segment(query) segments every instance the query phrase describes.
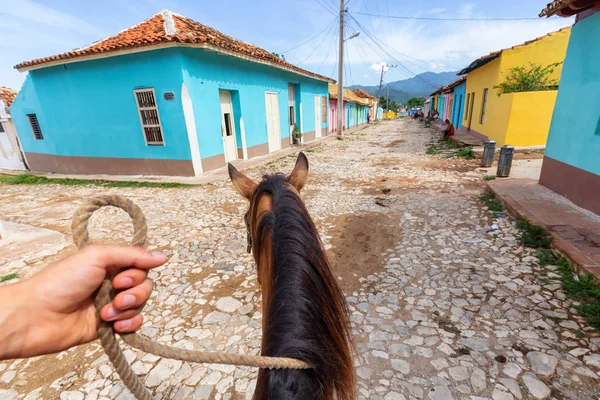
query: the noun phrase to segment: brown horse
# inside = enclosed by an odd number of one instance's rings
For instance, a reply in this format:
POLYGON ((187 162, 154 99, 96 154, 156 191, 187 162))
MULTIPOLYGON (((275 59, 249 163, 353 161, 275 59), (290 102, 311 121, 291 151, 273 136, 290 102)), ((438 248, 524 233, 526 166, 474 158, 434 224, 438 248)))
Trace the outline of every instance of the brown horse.
POLYGON ((308 179, 308 160, 304 154, 300 153, 293 171, 288 177, 278 174, 265 176, 258 185, 229 164, 229 175, 237 191, 251 203, 245 217, 248 234, 248 248, 252 250, 257 266, 257 274, 262 293, 263 332, 261 354, 265 356, 289 357, 302 360, 312 365, 314 369, 298 370, 260 370, 254 395, 257 400, 303 399, 327 400, 335 398, 341 400, 354 400, 356 395, 354 368, 351 354, 352 342, 348 322, 347 304, 331 270, 323 247, 313 222, 299 194, 308 179))

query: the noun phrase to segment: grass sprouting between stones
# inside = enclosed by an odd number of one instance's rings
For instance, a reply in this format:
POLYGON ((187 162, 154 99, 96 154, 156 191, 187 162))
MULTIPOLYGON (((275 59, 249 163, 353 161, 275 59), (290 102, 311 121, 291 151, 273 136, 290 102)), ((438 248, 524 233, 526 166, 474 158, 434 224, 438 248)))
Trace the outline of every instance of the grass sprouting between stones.
POLYGON ((516 228, 520 231, 521 235, 521 242, 524 246, 532 248, 548 248, 553 238, 549 232, 542 227, 532 224, 529 220, 525 219, 521 219, 516 221, 516 228))
POLYGON ((1 277, 0 278, 0 282, 3 282, 11 280, 19 277, 19 274, 17 273, 13 273, 5 275, 1 277))
MULTIPOLYGON (((556 266, 556 274, 560 275, 561 286, 569 297, 577 302, 573 306, 576 310, 587 322, 591 326, 600 331, 600 288, 594 277, 590 274, 580 278, 574 271, 568 260, 561 256, 557 256, 550 248, 542 248, 539 253, 540 266, 556 266)), ((578 330, 574 333, 579 337, 583 337, 583 332, 578 330)))
POLYGON ((127 181, 114 181, 92 180, 81 179, 61 178, 51 178, 30 174, 22 174, 18 175, 0 175, 0 183, 12 185, 33 185, 56 184, 67 186, 82 186, 89 185, 105 187, 133 187, 156 188, 178 188, 191 187, 192 185, 170 182, 149 182, 127 181))
POLYGON ((496 179, 496 176, 492 175, 485 175, 483 178, 484 181, 491 181, 496 179))
POLYGON ((480 199, 488 209, 489 211, 494 212, 501 212, 504 210, 504 206, 501 202, 496 199, 494 194, 490 192, 481 196, 480 199))

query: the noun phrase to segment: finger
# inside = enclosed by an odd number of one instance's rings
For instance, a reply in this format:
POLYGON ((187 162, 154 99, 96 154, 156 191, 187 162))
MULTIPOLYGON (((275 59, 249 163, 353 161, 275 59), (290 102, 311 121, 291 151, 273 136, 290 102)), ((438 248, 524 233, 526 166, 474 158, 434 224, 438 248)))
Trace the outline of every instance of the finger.
POLYGON ((132 288, 119 293, 115 297, 113 301, 113 306, 120 310, 124 310, 138 307, 146 303, 150 296, 152 291, 153 285, 153 281, 147 278, 143 283, 132 288))
POLYGON ((128 289, 141 284, 145 281, 148 273, 147 270, 143 270, 135 268, 133 268, 124 271, 115 276, 112 281, 113 286, 115 289, 122 290, 128 289))
POLYGON ((158 253, 150 253, 143 249, 138 247, 107 246, 95 245, 90 245, 83 249, 78 255, 87 262, 102 268, 107 269, 133 267, 140 269, 151 269, 159 266, 165 263, 168 259, 165 255, 158 253))
POLYGON ((133 332, 141 328, 143 321, 143 317, 140 313, 131 318, 123 320, 117 321, 113 324, 114 329, 118 332, 125 333, 133 332))
POLYGON ((103 320, 108 321, 120 321, 124 320, 129 319, 141 313, 142 309, 143 309, 143 305, 139 307, 125 310, 120 310, 114 307, 112 303, 103 307, 100 315, 103 320))

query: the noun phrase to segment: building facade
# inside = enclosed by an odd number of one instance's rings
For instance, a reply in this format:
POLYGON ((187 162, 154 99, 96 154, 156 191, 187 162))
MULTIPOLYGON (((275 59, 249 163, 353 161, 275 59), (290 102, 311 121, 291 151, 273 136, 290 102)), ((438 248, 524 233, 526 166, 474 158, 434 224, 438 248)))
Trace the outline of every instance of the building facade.
POLYGON ((30 73, 10 109, 30 167, 34 171, 79 174, 111 174, 192 176, 225 166, 227 162, 259 156, 290 146, 293 127, 297 123, 306 142, 327 135, 328 117, 327 84, 333 80, 299 68, 262 49, 234 39, 204 25, 168 11, 163 11, 147 20, 114 36, 72 52, 19 64, 16 69, 30 73))
POLYGON ((498 90, 494 87, 503 81, 509 69, 534 63, 543 66, 560 63, 554 70, 550 78, 560 79, 570 34, 572 28, 564 28, 516 46, 491 53, 476 60, 458 74, 467 74, 465 111, 463 115, 462 126, 463 131, 483 140, 492 139, 499 145, 510 144, 516 146, 528 146, 545 145, 556 98, 557 90, 512 93, 498 96, 498 90))
POLYGON ((27 170, 24 157, 16 131, 13 122, 12 118, 9 112, 9 108, 17 95, 17 91, 4 87, 0 87, 0 169, 13 170, 27 170))
POLYGON ((566 197, 574 203, 595 213, 600 215, 600 74, 598 68, 600 64, 600 48, 597 44, 600 40, 600 0, 583 0, 575 8, 564 2, 552 2, 542 12, 541 16, 550 16, 558 14, 564 17, 577 15, 577 21, 572 29, 557 97, 541 171, 540 184, 566 197))

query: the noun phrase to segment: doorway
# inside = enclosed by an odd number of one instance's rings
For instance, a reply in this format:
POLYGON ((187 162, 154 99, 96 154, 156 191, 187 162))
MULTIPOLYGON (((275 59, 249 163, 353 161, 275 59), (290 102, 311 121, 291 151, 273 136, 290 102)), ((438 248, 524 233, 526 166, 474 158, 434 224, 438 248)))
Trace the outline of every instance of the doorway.
POLYGON ((273 92, 265 92, 266 104, 266 113, 268 136, 268 142, 269 152, 280 150, 281 146, 280 118, 279 111, 278 94, 273 92))
POLYGON ((228 162, 237 159, 237 155, 236 136, 231 97, 231 93, 228 91, 219 91, 222 116, 222 133, 225 161, 228 162))

